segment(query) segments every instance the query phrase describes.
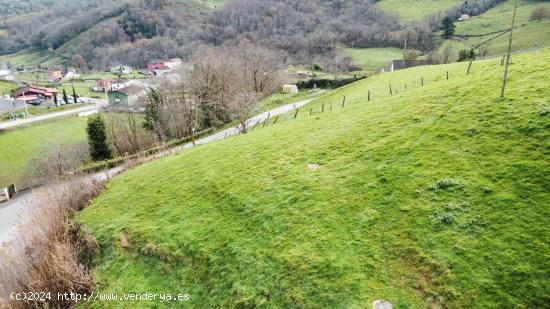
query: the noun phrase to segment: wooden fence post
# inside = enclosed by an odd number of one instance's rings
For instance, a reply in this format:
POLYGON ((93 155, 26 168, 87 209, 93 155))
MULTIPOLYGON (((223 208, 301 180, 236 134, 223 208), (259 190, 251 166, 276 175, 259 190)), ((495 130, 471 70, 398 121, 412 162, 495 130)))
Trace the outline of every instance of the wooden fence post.
POLYGON ((371 90, 368 90, 368 102, 370 102, 371 96, 371 90))
POLYGON ((347 96, 343 96, 342 107, 345 107, 346 97, 347 96))
POLYGON ((324 113, 325 103, 324 101, 322 104, 322 113, 324 113))
POLYGON ((313 109, 314 108, 310 108, 309 116, 310 115, 311 117, 313 109))
POLYGON ((268 113, 268 115, 264 123, 264 127, 267 126, 270 119, 270 113, 268 113))
POLYGON ((470 73, 471 68, 472 66, 473 60, 471 60, 468 66, 467 73, 468 76, 470 73))
POLYGON ((253 127, 251 131, 253 131, 261 121, 262 120, 258 120, 254 126, 253 127))
POLYGON ((446 79, 449 80, 449 72, 447 69, 446 75, 446 79))
POLYGON ((294 116, 294 118, 295 120, 297 116, 299 111, 299 107, 298 110, 297 108, 294 116))
POLYGON ((276 124, 279 118, 279 116, 278 114, 273 123, 274 124, 276 124))
POLYGON ((422 75, 421 80, 421 86, 424 86, 424 80, 422 75))
POLYGON ((501 66, 505 65, 504 64, 505 56, 504 54, 501 60, 501 66))
POLYGON ((394 95, 393 94, 391 83, 389 86, 390 95, 394 95))

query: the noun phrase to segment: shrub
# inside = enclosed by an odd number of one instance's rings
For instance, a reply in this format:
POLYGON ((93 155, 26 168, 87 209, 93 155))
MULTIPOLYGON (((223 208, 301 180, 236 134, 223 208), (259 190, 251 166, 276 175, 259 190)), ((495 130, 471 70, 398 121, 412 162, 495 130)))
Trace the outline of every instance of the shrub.
POLYGON ((461 188, 462 186, 461 184, 454 180, 450 178, 446 178, 437 180, 436 185, 430 185, 427 190, 437 191, 435 192, 442 190, 448 190, 452 191, 454 187, 455 188, 461 188))
POLYGON ((94 161, 98 161, 107 160, 112 158, 112 153, 108 143, 107 137, 106 126, 104 121, 100 114, 92 116, 88 119, 87 129, 89 148, 90 146, 90 155, 94 161))
POLYGON ((533 10, 530 16, 529 20, 534 21, 540 21, 543 19, 550 19, 550 10, 548 7, 541 5, 539 5, 533 10))

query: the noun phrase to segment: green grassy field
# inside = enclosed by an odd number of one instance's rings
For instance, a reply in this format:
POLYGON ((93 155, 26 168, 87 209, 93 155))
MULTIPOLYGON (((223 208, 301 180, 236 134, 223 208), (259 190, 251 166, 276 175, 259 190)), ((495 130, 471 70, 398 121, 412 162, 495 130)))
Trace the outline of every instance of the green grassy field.
MULTIPOLYGON (((476 46, 487 41, 486 45, 488 54, 493 55, 504 53, 507 49, 508 42, 509 38, 508 34, 499 36, 493 32, 509 29, 513 12, 513 1, 509 0, 502 3, 490 9, 481 15, 472 17, 469 21, 457 23, 456 34, 460 36, 467 35, 483 35, 476 37, 468 37, 463 42, 470 46, 476 46), (495 37, 497 38, 490 40, 495 37)), ((516 25, 520 26, 514 30, 513 50, 522 50, 540 46, 546 46, 550 45, 550 21, 536 22, 530 22, 529 17, 534 8, 542 4, 550 7, 550 1, 519 0, 518 3, 517 20, 516 25)))
MULTIPOLYGON (((465 64, 422 67, 378 75, 334 91, 313 104, 315 114, 301 113, 297 120, 283 121, 248 134, 200 147, 135 168, 110 181, 105 192, 77 218, 97 237, 102 249, 94 270, 99 292, 117 293, 146 291, 155 293, 175 291, 192 295, 186 303, 139 303, 154 308, 262 307, 369 308, 374 299, 388 299, 398 308, 541 308, 550 302, 547 283, 550 278, 549 169, 550 87, 550 49, 514 57, 506 99, 499 98, 502 69, 498 60, 476 61, 468 77, 465 64), (321 102, 339 102, 346 95, 348 104, 320 114, 321 102), (127 233, 131 248, 121 249, 120 232, 127 233), (388 83, 398 86, 398 93, 390 97, 388 83), (369 88, 375 92, 372 102, 366 102, 369 88), (425 77, 425 87, 419 86, 420 75, 425 77), (450 80, 444 77, 448 69, 450 80)), ((82 307, 100 308, 102 303, 85 303, 82 307)))
POLYGON ((225 4, 226 0, 198 0, 199 3, 202 3, 207 5, 208 7, 213 8, 219 8, 223 6, 225 4))
POLYGON ((407 24, 414 20, 420 20, 424 17, 436 13, 443 12, 456 6, 460 5, 465 1, 459 0, 382 0, 377 3, 378 8, 390 13, 395 13, 399 15, 401 24, 407 24))
MULTIPOLYGON (((283 105, 308 99, 313 98, 315 94, 310 92, 309 89, 305 91, 301 91, 295 94, 277 93, 272 95, 268 97, 262 102, 261 107, 262 111, 267 111, 278 107, 283 105)), ((318 93, 324 93, 327 91, 319 90, 318 93)))
POLYGON ((0 80, 0 95, 10 95, 11 91, 17 88, 17 86, 15 83, 8 81, 0 80))
POLYGON ((354 63, 358 64, 363 70, 368 71, 377 70, 391 63, 395 59, 403 59, 403 50, 398 48, 390 48, 365 48, 367 49, 348 48, 344 49, 344 53, 349 56, 354 60, 354 63))
POLYGON ((110 72, 92 72, 85 74, 81 74, 80 79, 89 80, 97 80, 109 78, 112 79, 116 79, 120 78, 125 79, 142 79, 148 77, 138 72, 134 72, 129 74, 124 74, 120 76, 116 74, 114 74, 110 72))
POLYGON ((73 117, 69 118, 58 119, 34 125, 6 131, 0 131, 0 186, 13 183, 19 184, 27 182, 25 177, 29 168, 30 161, 43 153, 47 152, 49 146, 55 143, 77 143, 86 141, 86 118, 78 117, 73 117))
MULTIPOLYGON (((456 35, 475 35, 484 34, 507 29, 510 27, 513 11, 513 1, 508 0, 499 4, 480 15, 471 17, 468 21, 456 23, 456 35)), ((519 0, 516 21, 517 19, 517 24, 520 24, 529 22, 529 17, 534 8, 546 2, 550 7, 550 1, 519 0)))
POLYGON ((76 94, 82 96, 86 97, 90 97, 97 96, 101 98, 106 98, 106 93, 101 93, 93 92, 89 89, 97 84, 93 82, 83 82, 81 81, 75 82, 67 81, 62 85, 57 87, 59 94, 59 98, 62 99, 62 92, 64 88, 68 96, 72 96, 73 84, 75 89, 76 94))
POLYGON ((34 66, 38 65, 47 66, 61 65, 61 59, 55 56, 50 55, 46 52, 35 52, 23 51, 16 54, 4 55, 0 55, 0 61, 5 61, 14 66, 28 66, 26 65, 34 66))
MULTIPOLYGON (((28 114, 32 116, 36 116, 51 113, 58 112, 81 107, 86 106, 86 104, 78 103, 80 104, 71 104, 56 106, 49 106, 51 107, 43 106, 37 106, 27 105, 27 108, 24 107, 17 110, 16 109, 16 113, 28 111, 28 114)), ((10 119, 10 115, 13 111, 7 112, 0 113, 0 121, 8 120, 10 119)), ((60 101, 59 104, 63 104, 60 101)))

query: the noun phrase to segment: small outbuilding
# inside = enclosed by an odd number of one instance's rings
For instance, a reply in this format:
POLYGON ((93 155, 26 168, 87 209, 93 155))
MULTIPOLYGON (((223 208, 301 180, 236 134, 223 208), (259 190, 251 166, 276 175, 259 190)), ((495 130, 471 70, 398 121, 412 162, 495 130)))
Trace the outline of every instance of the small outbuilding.
POLYGON ((470 19, 470 15, 466 14, 462 14, 458 20, 459 21, 466 21, 470 19))
POLYGON ((283 92, 289 94, 298 93, 299 91, 297 86, 295 85, 284 85, 283 88, 283 92))

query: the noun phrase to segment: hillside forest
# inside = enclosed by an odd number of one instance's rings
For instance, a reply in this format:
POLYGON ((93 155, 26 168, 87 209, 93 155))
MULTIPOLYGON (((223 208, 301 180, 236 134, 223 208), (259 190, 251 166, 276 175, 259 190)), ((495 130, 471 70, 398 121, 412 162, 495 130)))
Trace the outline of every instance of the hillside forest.
POLYGON ((342 70, 350 70, 349 61, 339 50, 340 46, 359 48, 385 47, 412 48, 427 54, 436 48, 437 37, 433 32, 441 28, 441 21, 446 17, 455 18, 461 14, 479 15, 503 0, 470 0, 443 13, 433 14, 407 24, 401 22, 397 14, 380 10, 375 0, 327 0, 305 1, 277 0, 239 0, 225 1, 225 5, 216 8, 208 7, 204 2, 191 0, 26 0, 22 1, 0 0, 0 55, 28 52, 55 54, 66 65, 71 65, 74 58, 80 55, 85 61, 85 67, 91 69, 102 69, 118 63, 125 63, 138 68, 146 66, 148 60, 175 57, 188 58, 200 45, 229 46, 249 42, 280 52, 288 62, 305 64, 333 62, 334 66, 342 70))

